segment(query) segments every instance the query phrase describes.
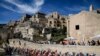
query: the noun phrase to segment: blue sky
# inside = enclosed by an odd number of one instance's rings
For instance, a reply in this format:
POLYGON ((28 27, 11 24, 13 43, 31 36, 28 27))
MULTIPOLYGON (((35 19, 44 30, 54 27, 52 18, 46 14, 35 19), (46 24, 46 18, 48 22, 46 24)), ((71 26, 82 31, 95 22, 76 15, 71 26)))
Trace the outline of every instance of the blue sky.
POLYGON ((64 15, 75 14, 81 11, 82 10, 88 10, 89 6, 92 4, 96 10, 97 9, 100 8, 100 0, 0 0, 0 23, 6 23, 11 20, 16 20, 21 19, 22 16, 26 14, 33 14, 37 12, 42 12, 47 14, 52 12, 56 11, 60 14, 64 15))

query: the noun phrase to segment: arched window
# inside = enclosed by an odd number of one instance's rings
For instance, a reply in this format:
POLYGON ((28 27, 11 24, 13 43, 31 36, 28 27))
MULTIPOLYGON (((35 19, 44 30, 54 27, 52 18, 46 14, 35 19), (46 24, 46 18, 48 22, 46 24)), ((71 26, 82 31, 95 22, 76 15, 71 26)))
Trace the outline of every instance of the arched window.
POLYGON ((56 21, 53 22, 56 23, 56 21))
POLYGON ((51 24, 52 24, 52 21, 48 22, 51 24))

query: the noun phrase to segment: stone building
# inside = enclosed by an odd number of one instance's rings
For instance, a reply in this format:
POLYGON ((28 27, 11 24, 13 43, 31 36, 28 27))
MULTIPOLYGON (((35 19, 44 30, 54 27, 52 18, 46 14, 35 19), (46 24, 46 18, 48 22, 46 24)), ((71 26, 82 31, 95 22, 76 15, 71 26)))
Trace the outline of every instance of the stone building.
POLYGON ((21 23, 28 21, 29 21, 32 16, 27 14, 23 15, 19 21, 21 23))
MULTIPOLYGON (((52 14, 47 15, 43 13, 37 12, 39 13, 37 13, 32 16, 26 14, 26 15, 21 18, 23 19, 20 19, 20 20, 16 27, 15 28, 15 32, 14 30, 15 34, 17 32, 21 32, 23 37, 23 38, 27 38, 31 40, 33 40, 34 36, 33 38, 33 35, 44 35, 44 33, 42 33, 44 27, 45 28, 51 28, 64 29, 62 28, 66 27, 66 17, 64 16, 62 16, 56 12, 50 13, 52 14)), ((46 32, 46 31, 45 30, 45 32, 46 32)))
POLYGON ((20 23, 20 24, 16 26, 14 33, 22 32, 21 33, 23 38, 26 38, 32 40, 33 39, 33 35, 34 29, 30 27, 30 22, 23 22, 25 23, 20 23))
POLYGON ((56 12, 53 12, 53 13, 46 15, 47 20, 48 18, 47 27, 56 28, 64 28, 62 27, 66 26, 66 17, 64 16, 62 16, 56 12))
POLYGON ((16 27, 15 28, 14 33, 16 33, 21 32, 22 36, 22 38, 27 38, 25 39, 33 40, 34 36, 33 38, 33 35, 37 35, 41 33, 38 32, 42 31, 42 28, 45 27, 47 20, 46 22, 45 14, 41 13, 36 13, 35 15, 31 16, 26 14, 26 15, 21 18, 23 19, 20 19, 20 20, 16 27))
POLYGON ((79 41, 85 41, 89 40, 93 37, 97 35, 100 35, 100 14, 96 12, 95 11, 93 8, 93 7, 91 4, 89 11, 81 11, 80 13, 73 15, 69 16, 68 22, 67 23, 68 29, 67 29, 69 32, 68 31, 69 35, 69 36, 73 37, 77 37, 75 38, 79 41))
POLYGON ((46 25, 47 21, 46 17, 45 16, 46 14, 38 12, 39 13, 34 14, 30 19, 31 22, 32 20, 32 22, 41 24, 46 25))

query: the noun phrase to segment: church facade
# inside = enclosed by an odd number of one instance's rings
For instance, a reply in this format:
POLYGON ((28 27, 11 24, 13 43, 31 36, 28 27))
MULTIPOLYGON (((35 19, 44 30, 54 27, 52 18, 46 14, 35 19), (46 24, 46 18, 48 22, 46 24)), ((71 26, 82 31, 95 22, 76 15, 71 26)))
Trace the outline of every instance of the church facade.
POLYGON ((95 36, 100 35, 100 14, 98 13, 96 13, 98 12, 94 10, 92 5, 91 4, 89 11, 81 11, 80 13, 70 16, 69 17, 69 18, 68 22, 69 20, 67 27, 68 25, 69 30, 68 28, 69 34, 69 36, 74 37, 78 40, 76 41, 86 41, 90 40, 95 36))

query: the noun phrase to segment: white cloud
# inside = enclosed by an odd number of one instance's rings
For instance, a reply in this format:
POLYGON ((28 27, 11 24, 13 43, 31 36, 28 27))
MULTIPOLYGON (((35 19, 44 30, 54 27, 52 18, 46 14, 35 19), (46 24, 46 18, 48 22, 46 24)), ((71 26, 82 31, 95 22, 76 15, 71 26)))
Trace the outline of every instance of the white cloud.
POLYGON ((27 13, 32 14, 37 12, 42 8, 40 7, 44 4, 44 0, 34 0, 34 2, 30 4, 32 4, 32 6, 31 6, 27 4, 21 4, 17 3, 21 1, 18 1, 16 3, 16 0, 4 0, 7 2, 11 4, 16 6, 18 8, 16 9, 12 8, 14 7, 8 6, 4 4, 0 5, 3 6, 5 8, 10 10, 13 11, 20 13, 27 13))
POLYGON ((3 4, 0 4, 1 6, 12 11, 15 11, 13 8, 3 4))
POLYGON ((35 2, 36 6, 40 6, 44 4, 44 0, 35 0, 35 2))

